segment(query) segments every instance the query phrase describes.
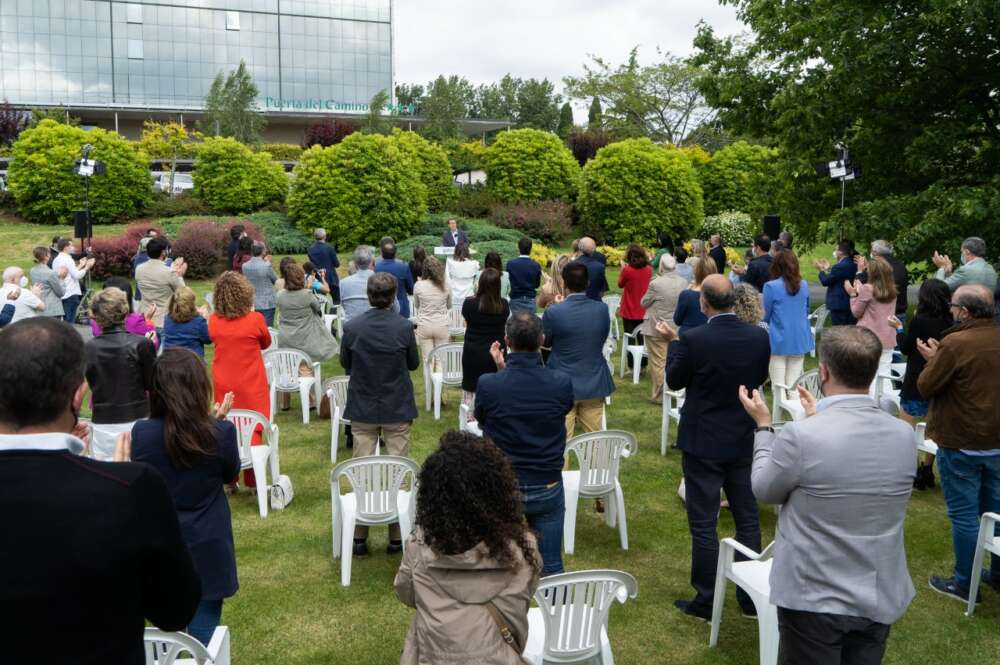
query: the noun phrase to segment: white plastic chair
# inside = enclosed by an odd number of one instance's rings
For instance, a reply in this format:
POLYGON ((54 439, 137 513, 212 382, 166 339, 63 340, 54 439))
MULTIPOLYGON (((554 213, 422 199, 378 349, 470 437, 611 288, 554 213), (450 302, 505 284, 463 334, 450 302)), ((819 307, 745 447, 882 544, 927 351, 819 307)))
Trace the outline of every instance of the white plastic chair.
POLYGON ((272 423, 261 413, 250 410, 232 409, 228 414, 226 419, 234 424, 237 434, 237 440, 241 462, 241 470, 252 469, 255 475, 259 513, 262 518, 268 515, 268 494, 267 471, 270 471, 272 483, 276 481, 280 473, 278 447, 279 449, 279 431, 277 425, 272 423), (258 427, 262 430, 262 445, 251 445, 253 436, 258 427))
MULTIPOLYGON (((617 347, 616 341, 612 334, 609 334, 602 350, 604 358, 608 365, 610 374, 613 377, 615 371, 613 359, 613 356, 617 347)), ((605 399, 605 405, 611 405, 611 395, 608 395, 605 399)))
POLYGON ((462 380, 462 369, 463 343, 453 342, 435 347, 427 356, 424 362, 425 386, 430 384, 431 390, 425 397, 427 410, 431 409, 431 392, 433 395, 434 420, 440 420, 441 399, 444 386, 461 386, 462 380), (436 367, 436 371, 431 370, 436 367))
POLYGON ((604 665, 614 665, 614 660, 608 634, 608 614, 613 601, 623 603, 637 596, 637 583, 633 576, 624 572, 612 570, 589 570, 553 575, 542 579, 534 595, 538 607, 528 611, 529 631, 523 657, 533 665, 548 663, 600 663, 604 665))
POLYGON ((810 355, 814 358, 816 357, 816 351, 818 347, 820 333, 826 322, 829 313, 825 305, 821 305, 808 316, 808 320, 810 324, 810 329, 814 339, 814 346, 812 351, 810 351, 810 355))
POLYGON ((145 628, 144 637, 145 665, 230 665, 230 635, 227 626, 217 626, 207 646, 202 645, 200 641, 183 632, 168 632, 149 627, 145 628), (183 654, 187 654, 189 658, 179 658, 183 654))
POLYGON ((667 452, 670 421, 675 420, 679 426, 680 420, 680 411, 685 398, 685 390, 683 389, 676 391, 669 390, 664 382, 662 407, 661 412, 661 431, 660 450, 662 456, 666 456, 667 452))
POLYGON ((204 295, 204 299, 208 307, 210 312, 214 310, 214 292, 210 291, 204 295))
POLYGON ((466 324, 460 308, 452 307, 448 312, 448 323, 449 337, 454 338, 463 337, 465 333, 466 324))
POLYGON ((323 384, 323 391, 329 400, 331 421, 331 462, 336 462, 339 445, 340 430, 342 426, 350 425, 350 421, 343 416, 346 405, 348 388, 350 377, 346 376, 330 378, 323 384))
POLYGON ((994 557, 1000 557, 1000 538, 997 534, 997 527, 1000 523, 1000 514, 988 512, 982 514, 975 553, 972 565, 969 599, 967 607, 966 615, 972 618, 974 611, 976 594, 979 588, 982 571, 984 555, 987 551, 994 557))
POLYGON ((338 464, 331 472, 330 481, 332 504, 332 550, 334 559, 341 558, 341 582, 344 587, 350 586, 354 530, 356 525, 369 526, 387 525, 398 522, 404 542, 412 530, 415 515, 416 483, 420 468, 414 461, 404 457, 381 455, 355 458, 338 464), (340 478, 346 478, 352 490, 345 494, 340 493, 340 478), (407 475, 411 476, 412 490, 403 490, 402 485, 407 475))
POLYGON ((264 354, 264 362, 270 369, 268 374, 272 415, 277 411, 277 393, 300 393, 303 424, 308 424, 310 419, 310 390, 314 391, 317 408, 321 399, 321 368, 319 362, 313 362, 304 352, 292 349, 269 349, 264 354), (313 377, 303 377, 299 375, 299 368, 302 362, 312 367, 313 377))
POLYGON ((936 456, 938 452, 938 446, 934 441, 926 437, 926 422, 918 422, 915 427, 915 435, 917 451, 927 453, 936 456))
POLYGON ((732 538, 726 538, 721 541, 716 578, 711 624, 710 647, 717 647, 726 589, 726 581, 731 580, 748 594, 756 607, 759 636, 759 665, 773 665, 777 664, 779 634, 778 630, 777 609, 769 600, 770 591, 769 578, 771 571, 773 542, 759 554, 751 550, 732 538), (747 557, 749 561, 736 561, 735 556, 737 552, 747 557))
POLYGON ((579 499, 589 499, 604 498, 606 502, 605 519, 609 527, 617 526, 622 550, 628 550, 627 524, 623 493, 619 480, 619 465, 622 457, 628 457, 638 451, 635 436, 619 429, 582 434, 574 437, 567 442, 566 451, 575 453, 580 470, 564 470, 562 474, 565 496, 564 539, 564 549, 567 554, 573 554, 575 546, 576 515, 579 499))
POLYGON ((459 407, 459 431, 468 432, 476 436, 482 437, 483 433, 477 422, 471 419, 471 415, 474 411, 474 403, 472 404, 461 404, 459 407))
POLYGON ((777 420, 780 410, 785 411, 794 420, 799 420, 805 417, 805 411, 800 402, 797 389, 801 384, 818 400, 823 396, 820 388, 818 370, 814 369, 804 372, 790 387, 776 382, 772 386, 773 399, 772 412, 777 420), (780 395, 784 392, 784 398, 780 395))
POLYGON ((642 359, 648 355, 646 348, 644 343, 640 344, 636 343, 639 335, 637 331, 632 333, 625 333, 622 342, 620 355, 619 378, 625 377, 626 359, 627 355, 631 355, 633 362, 633 384, 638 384, 642 366, 642 359))
POLYGON ((272 328, 268 328, 271 340, 270 346, 263 351, 268 351, 273 349, 277 349, 279 345, 278 346, 279 333, 278 329, 272 328))
POLYGON ((621 300, 621 296, 617 294, 613 294, 602 297, 602 301, 607 305, 608 309, 611 327, 610 330, 611 337, 617 341, 620 337, 620 332, 617 315, 621 300))

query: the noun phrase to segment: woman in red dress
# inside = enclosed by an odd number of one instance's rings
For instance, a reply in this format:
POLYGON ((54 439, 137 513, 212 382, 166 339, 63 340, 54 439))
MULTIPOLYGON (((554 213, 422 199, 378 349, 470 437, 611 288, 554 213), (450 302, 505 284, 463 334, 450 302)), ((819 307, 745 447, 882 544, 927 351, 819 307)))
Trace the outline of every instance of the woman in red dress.
MULTIPOLYGON (((208 322, 209 335, 216 348, 212 365, 212 377, 216 401, 220 403, 228 391, 234 394, 233 408, 256 411, 271 419, 268 382, 261 351, 271 346, 271 338, 263 315, 253 310, 254 290, 249 280, 240 273, 226 271, 214 286, 214 311, 208 322)), ((244 477, 246 487, 255 487, 255 480, 252 470, 246 470, 244 477)), ((261 432, 256 432, 251 445, 259 445, 262 441, 261 432)))
MULTIPOLYGON (((629 246, 619 275, 618 286, 624 290, 620 305, 620 312, 623 322, 623 328, 626 333, 633 333, 641 324, 645 316, 645 310, 641 305, 641 300, 648 288, 652 275, 652 270, 647 253, 642 247, 634 243, 629 246)), ((642 343, 640 335, 631 343, 637 345, 642 343)), ((633 359, 630 353, 628 359, 629 367, 633 366, 633 359)))

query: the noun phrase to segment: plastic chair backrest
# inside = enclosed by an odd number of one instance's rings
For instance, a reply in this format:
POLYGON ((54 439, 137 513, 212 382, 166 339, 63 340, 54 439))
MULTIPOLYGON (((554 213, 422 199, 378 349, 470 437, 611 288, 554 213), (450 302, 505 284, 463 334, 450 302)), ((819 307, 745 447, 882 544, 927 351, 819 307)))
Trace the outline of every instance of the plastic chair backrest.
POLYGON ((812 314, 810 317, 814 320, 814 326, 817 332, 824 326, 829 313, 829 312, 825 305, 820 305, 812 314))
POLYGON ((608 306, 609 311, 609 315, 612 319, 617 312, 621 301, 621 295, 613 294, 602 297, 602 301, 608 306))
POLYGON ((278 348, 278 344, 279 334, 278 330, 274 328, 268 328, 271 339, 271 343, 269 347, 265 351, 274 349, 278 348))
POLYGON ((331 410, 338 407, 342 410, 346 405, 348 388, 350 376, 338 376, 325 381, 323 387, 323 393, 331 396, 331 410))
POLYGON ((256 430, 261 429, 264 444, 270 444, 271 424, 265 416, 257 411, 237 409, 233 409, 226 415, 226 420, 234 424, 237 435, 237 441, 241 462, 245 468, 249 466, 251 458, 251 443, 256 430))
POLYGON ((204 295, 205 302, 209 305, 210 309, 214 309, 214 292, 209 292, 204 295))
POLYGON ((612 570, 592 570, 553 575, 542 579, 534 596, 541 611, 545 628, 544 657, 557 662, 579 662, 596 655, 601 649, 601 629, 607 625, 609 609, 615 600, 623 604, 637 595, 637 583, 633 576, 624 572, 612 570))
POLYGON ((278 390, 287 391, 297 391, 299 387, 299 367, 303 363, 310 367, 314 364, 304 352, 293 349, 270 349, 264 352, 264 363, 272 369, 269 379, 273 382, 278 390))
POLYGON ((354 458, 338 464, 331 473, 331 483, 339 485, 341 476, 347 479, 356 498, 356 506, 359 519, 371 521, 384 521, 396 513, 398 509, 397 503, 398 493, 407 475, 411 473, 414 483, 419 473, 419 466, 411 459, 397 456, 380 455, 354 458))
POLYGON ((822 392, 820 388, 818 370, 814 369, 802 374, 796 381, 789 392, 791 398, 798 400, 797 387, 801 385, 805 387, 812 395, 818 399, 822 398, 822 392))
POLYGON ((466 324, 460 308, 451 307, 448 312, 448 320, 449 336, 461 336, 465 334, 466 324))
POLYGON ((629 456, 637 450, 636 438, 631 433, 619 430, 607 430, 582 434, 574 437, 567 442, 567 452, 572 451, 579 462, 581 478, 580 483, 581 493, 598 492, 604 491, 609 492, 614 490, 619 471, 621 456, 629 456))
POLYGON ((213 664, 213 660, 206 648, 196 639, 184 633, 176 632, 167 632, 154 628, 145 628, 144 637, 144 648, 147 665, 173 665, 180 655, 185 654, 199 665, 213 664))
POLYGON ((458 342, 439 345, 432 350, 425 361, 426 367, 440 367, 439 373, 443 376, 443 385, 459 385, 462 381, 462 368, 463 344, 458 342))

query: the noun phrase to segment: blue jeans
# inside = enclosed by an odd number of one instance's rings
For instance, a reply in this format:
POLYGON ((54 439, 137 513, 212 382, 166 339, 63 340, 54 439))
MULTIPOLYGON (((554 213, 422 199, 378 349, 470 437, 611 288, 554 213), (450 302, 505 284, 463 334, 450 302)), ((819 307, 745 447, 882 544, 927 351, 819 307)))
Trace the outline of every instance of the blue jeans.
POLYGON ((64 298, 62 301, 64 312, 64 320, 72 324, 75 322, 76 315, 81 301, 81 295, 73 295, 64 298))
POLYGON ((256 310, 262 314, 265 319, 266 323, 269 328, 273 328, 274 324, 275 308, 268 309, 262 309, 256 310))
POLYGON ((538 537, 538 549, 543 561, 543 577, 564 572, 561 555, 562 551, 565 508, 564 488, 561 481, 548 485, 520 486, 524 512, 529 525, 538 537))
MULTIPOLYGON (((949 518, 952 524, 952 534, 955 557, 954 579, 962 590, 968 590, 971 573, 971 568, 977 542, 980 515, 985 512, 1000 512, 1000 455, 986 456, 971 456, 957 450, 941 447, 938 452, 937 458, 941 482, 949 518)), ((991 572, 995 579, 1000 579, 1000 556, 992 556, 991 572)))
POLYGON ((535 297, 511 297, 509 302, 510 314, 512 316, 523 310, 535 315, 537 308, 535 297))
POLYGON ((190 621, 186 631, 190 635, 207 646, 216 628, 220 623, 223 603, 223 599, 213 600, 207 600, 203 599, 199 604, 194 615, 190 621))

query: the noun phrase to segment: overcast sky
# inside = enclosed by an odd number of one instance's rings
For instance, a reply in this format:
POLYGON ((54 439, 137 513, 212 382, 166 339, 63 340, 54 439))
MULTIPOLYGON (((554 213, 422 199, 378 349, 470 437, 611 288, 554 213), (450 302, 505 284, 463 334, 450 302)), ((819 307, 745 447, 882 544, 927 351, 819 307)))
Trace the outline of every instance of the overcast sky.
POLYGON ((657 46, 678 55, 690 54, 698 20, 704 19, 720 34, 738 33, 742 28, 731 6, 722 7, 714 0, 395 0, 395 79, 397 83, 425 83, 441 74, 464 76, 475 84, 496 81, 508 72, 520 78, 549 78, 561 92, 563 76, 581 74, 590 53, 617 64, 623 62, 632 47, 638 45, 644 62, 653 57, 657 46))

